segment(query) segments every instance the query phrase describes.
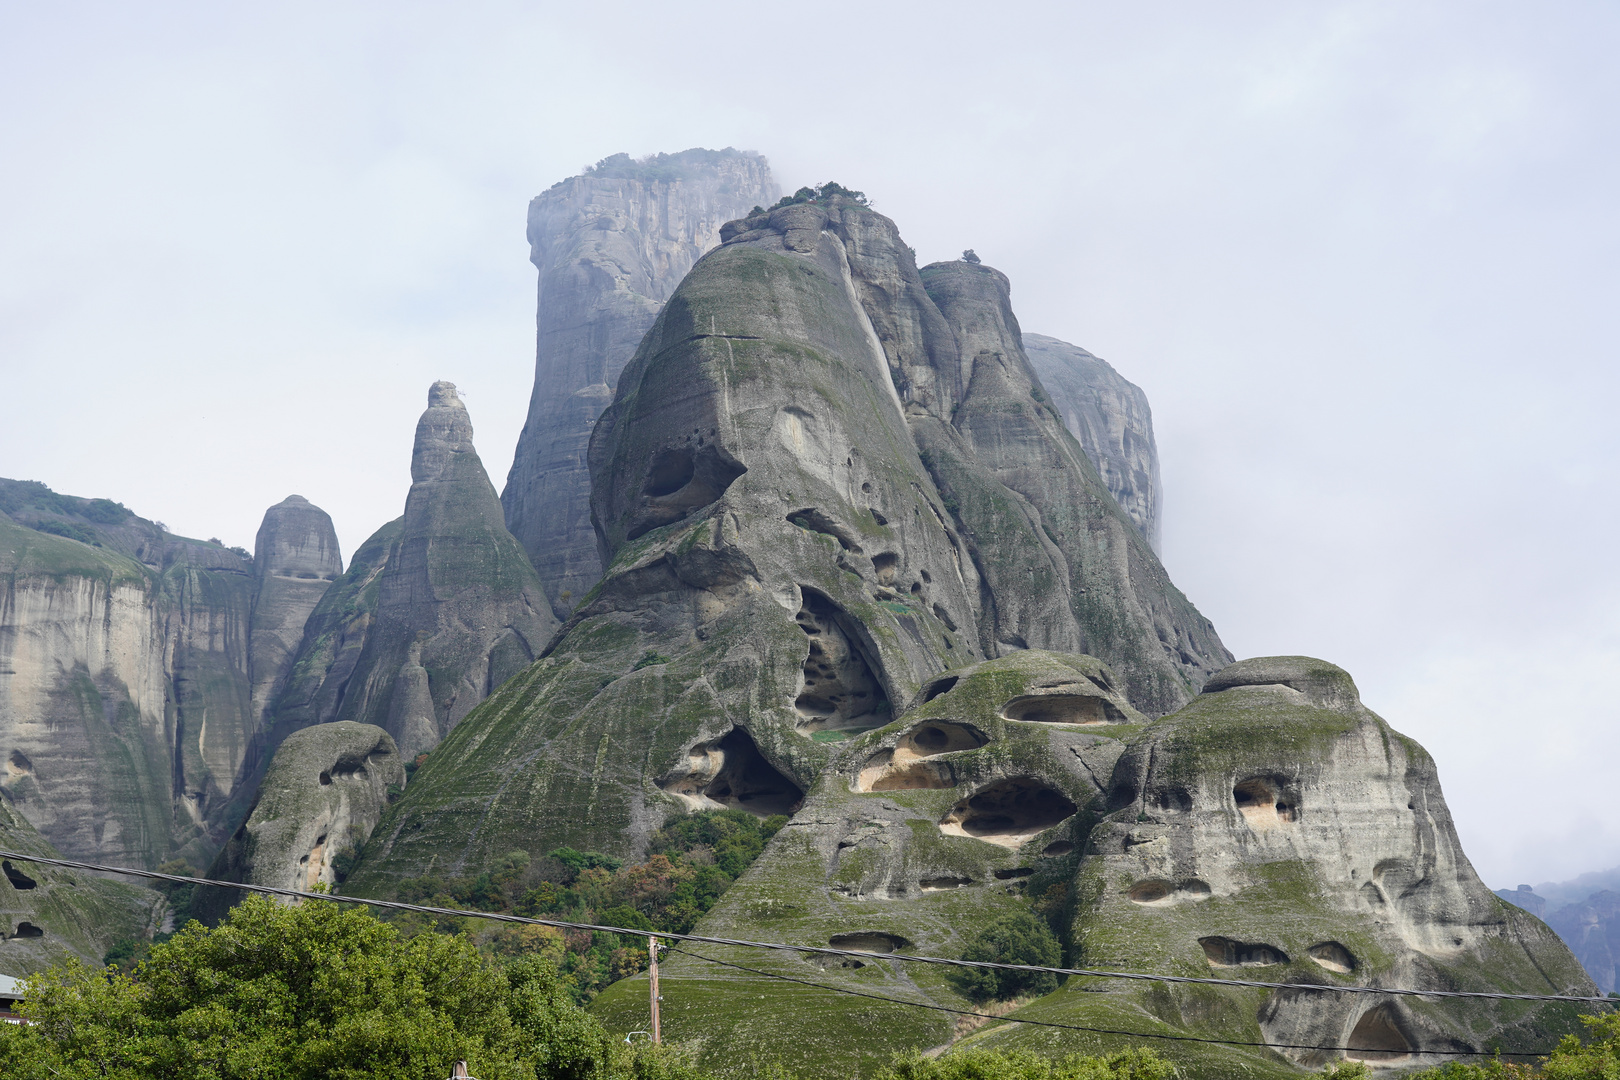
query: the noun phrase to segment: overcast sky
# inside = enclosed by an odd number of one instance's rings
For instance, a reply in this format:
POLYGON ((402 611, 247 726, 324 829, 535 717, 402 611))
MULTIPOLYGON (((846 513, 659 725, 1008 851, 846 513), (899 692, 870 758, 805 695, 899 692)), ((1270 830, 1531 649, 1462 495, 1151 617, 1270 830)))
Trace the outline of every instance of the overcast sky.
POLYGON ((1434 753, 1468 853, 1493 888, 1620 864, 1616 673, 1620 671, 1617 385, 1620 8, 1611 2, 940 3, 835 5, 410 3, 0 4, 0 474, 119 501, 181 533, 251 547, 263 508, 296 491, 332 513, 346 554, 404 505, 412 433, 431 380, 447 377, 464 389, 486 466, 502 487, 532 384, 534 275, 523 234, 527 199, 603 156, 731 145, 765 153, 785 189, 832 179, 867 192, 928 262, 970 247, 1010 276, 1022 325, 1093 349, 1149 393, 1163 462, 1165 564, 1238 656, 1309 653, 1347 666, 1369 705, 1434 753))

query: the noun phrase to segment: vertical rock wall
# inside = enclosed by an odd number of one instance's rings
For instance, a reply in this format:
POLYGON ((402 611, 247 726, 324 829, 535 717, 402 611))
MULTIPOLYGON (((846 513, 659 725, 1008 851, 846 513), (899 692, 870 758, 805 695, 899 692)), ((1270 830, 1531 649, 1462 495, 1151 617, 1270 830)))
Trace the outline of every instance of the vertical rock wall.
POLYGON ((261 725, 296 656, 309 615, 343 568, 337 537, 329 515, 300 496, 292 495, 267 511, 256 539, 254 565, 256 584, 251 631, 252 707, 255 720, 261 725))
POLYGON ((623 154, 558 184, 532 201, 527 222, 532 261, 539 270, 536 373, 529 411, 502 498, 507 526, 522 544, 539 573, 549 602, 558 617, 564 619, 602 574, 590 518, 590 477, 585 457, 593 424, 612 399, 620 374, 666 300, 700 256, 718 243, 721 224, 777 199, 777 188, 764 158, 750 152, 693 150, 632 162, 623 154))
POLYGON ((1142 390, 1118 374, 1108 363, 1085 350, 1055 338, 1026 332, 1022 336, 1023 348, 1053 406, 1095 466, 1105 487, 1153 549, 1158 551, 1161 492, 1158 460, 1149 404, 1142 390))

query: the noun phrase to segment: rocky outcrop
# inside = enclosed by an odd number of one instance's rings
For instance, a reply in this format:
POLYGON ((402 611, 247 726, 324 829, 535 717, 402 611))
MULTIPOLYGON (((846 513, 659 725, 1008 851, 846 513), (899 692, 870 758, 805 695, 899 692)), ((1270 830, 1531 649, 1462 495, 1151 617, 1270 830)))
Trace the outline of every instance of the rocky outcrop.
POLYGON ((504 525, 500 505, 474 447, 472 422, 452 383, 435 382, 416 431, 411 468, 413 481, 401 520, 385 526, 361 547, 349 568, 322 597, 308 621, 298 657, 275 708, 276 737, 306 725, 347 719, 387 729, 407 760, 429 750, 482 699, 533 661, 557 627, 528 558, 504 525))
POLYGON ((790 203, 726 226, 724 244, 697 263, 648 332, 591 440, 592 510, 606 573, 541 660, 495 695, 433 754, 369 847, 355 887, 382 889, 452 851, 461 873, 511 852, 564 844, 631 857, 669 814, 697 804, 788 810, 810 789, 839 739, 889 723, 940 671, 1032 647, 1091 648, 1116 668, 1115 691, 1126 707, 1157 713, 1181 705, 1227 656, 1205 620, 1170 586, 1150 549, 1114 504, 1071 435, 1036 399, 999 274, 954 286, 951 267, 922 278, 893 225, 849 194, 790 203))
MULTIPOLYGON (((120 939, 147 936, 156 929, 164 903, 157 893, 74 871, 16 859, 0 859, 0 973, 15 977, 33 973, 72 957, 97 966, 109 948, 120 939)), ((21 854, 52 858, 61 857, 4 795, 0 793, 0 849, 21 854)))
MULTIPOLYGON (((340 883, 391 798, 405 783, 405 769, 394 742, 385 731, 372 725, 341 721, 296 731, 281 743, 260 785, 251 813, 218 855, 208 875, 212 879, 303 891, 340 883)), ((208 888, 193 902, 193 912, 206 922, 214 923, 243 895, 235 890, 208 888)))
MULTIPOLYGON (((1295 983, 1563 994, 1594 992, 1569 950, 1541 923, 1490 894, 1462 852, 1429 756, 1362 705, 1349 674, 1320 660, 1287 656, 1232 664, 1180 711, 1152 722, 1130 708, 1108 667, 1089 658, 1029 651, 942 674, 896 722, 845 742, 790 823, 698 928, 705 935, 821 946, 856 932, 894 943, 889 950, 954 957, 994 915, 1033 907, 1061 931, 1072 966, 1295 983)), ((1075 979, 1010 1015, 1051 1024, 1280 1044, 1359 1047, 1351 1056, 1386 1065, 1430 1064, 1461 1049, 1545 1050, 1574 1021, 1562 1007, 1530 1002, 1431 1000, 1319 992, 1075 979)), ((938 1046, 953 1040, 949 1016, 864 999, 855 1011, 826 994, 673 955, 663 972, 665 997, 705 1020, 704 1053, 715 1063, 792 1025, 795 1065, 842 1075, 907 1046, 938 1046)), ((705 956, 913 1003, 972 1008, 946 974, 922 965, 839 964, 707 946, 705 956)), ((1294 1076, 1336 1054, 1170 1042, 1158 1045, 1187 1077, 1294 1076)), ((1010 1024, 978 1032, 972 1044, 1058 1054, 1132 1042, 1010 1024)), ((592 1006, 610 1023, 629 1012, 644 989, 621 983, 592 1006)))
POLYGON ((766 160, 754 153, 695 149, 672 155, 660 154, 636 163, 619 154, 537 196, 529 207, 528 232, 532 260, 539 271, 536 376, 529 410, 502 498, 507 525, 528 551, 558 618, 565 618, 603 573, 590 520, 590 479, 586 458, 592 426, 611 400, 621 372, 662 306, 699 257, 718 243, 720 225, 778 197, 766 160))
POLYGON ((1585 901, 1564 905, 1545 917, 1549 925, 1568 945, 1599 987, 1607 994, 1620 987, 1620 974, 1616 961, 1620 956, 1620 894, 1609 889, 1591 894, 1585 901))
POLYGON ((0 580, 6 592, 0 611, 0 750, 11 762, 0 783, 22 814, 65 854, 107 862, 151 866, 177 855, 199 866, 212 857, 242 782, 251 783, 264 725, 254 703, 254 680, 271 687, 284 675, 290 658, 285 649, 310 585, 297 574, 336 570, 336 543, 324 513, 304 502, 272 508, 261 531, 261 564, 239 549, 180 537, 110 501, 60 495, 39 484, 0 480, 0 580), (324 522, 326 553, 312 557, 298 554, 324 522))
POLYGON ((1098 471, 1104 486, 1154 550, 1158 551, 1161 490, 1158 459, 1148 401, 1142 390, 1118 374, 1107 362, 1076 346, 1045 335, 1026 333, 1021 336, 1024 350, 1045 394, 1098 471))
POLYGON ((305 624, 321 597, 344 569, 335 529, 327 513, 296 494, 267 510, 256 539, 254 565, 256 583, 250 638, 252 705, 255 721, 262 728, 273 702, 289 672, 303 638, 305 624))

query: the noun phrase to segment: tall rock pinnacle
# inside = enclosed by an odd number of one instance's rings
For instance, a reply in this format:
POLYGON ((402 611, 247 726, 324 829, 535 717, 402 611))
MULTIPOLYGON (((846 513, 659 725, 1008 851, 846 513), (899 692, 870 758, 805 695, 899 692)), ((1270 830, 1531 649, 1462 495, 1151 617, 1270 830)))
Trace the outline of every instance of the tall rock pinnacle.
POLYGON ((620 374, 666 300, 701 255, 718 244, 720 225, 778 197, 766 159, 748 151, 694 149, 635 162, 621 153, 581 175, 561 182, 531 201, 527 223, 532 261, 539 271, 536 376, 528 414, 502 498, 507 525, 524 546, 539 573, 553 610, 564 619, 603 573, 590 520, 590 478, 585 456, 594 423, 613 397, 620 374))
POLYGON ((1085 350, 1055 338, 1026 332, 1022 342, 1030 363, 1064 423, 1090 457, 1109 492, 1156 552, 1159 544, 1161 491, 1158 459, 1148 399, 1141 389, 1118 374, 1108 363, 1085 350))
POLYGON ((299 495, 292 495, 267 510, 256 538, 254 564, 256 586, 251 624, 249 649, 253 717, 262 724, 278 689, 289 671, 304 634, 305 623, 318 602, 343 569, 339 545, 330 515, 299 495))
POLYGON ((299 656, 275 709, 278 732, 335 720, 354 720, 384 727, 407 760, 429 749, 491 691, 531 662, 558 626, 525 553, 505 527, 499 501, 474 447, 471 419, 452 382, 434 382, 416 432, 411 467, 413 482, 402 519, 384 526, 358 550, 349 570, 335 582, 309 619, 299 656))

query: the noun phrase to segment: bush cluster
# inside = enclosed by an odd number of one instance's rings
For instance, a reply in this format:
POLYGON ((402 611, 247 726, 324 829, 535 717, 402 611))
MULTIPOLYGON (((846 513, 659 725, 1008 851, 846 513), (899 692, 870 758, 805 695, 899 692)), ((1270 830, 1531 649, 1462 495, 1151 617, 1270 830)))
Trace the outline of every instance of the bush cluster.
MULTIPOLYGON (((540 860, 514 851, 493 871, 473 877, 426 876, 408 884, 399 897, 409 902, 628 927, 641 931, 688 932, 756 858, 787 818, 779 816, 762 820, 738 809, 697 813, 676 819, 653 836, 646 862, 631 864, 597 853, 559 847, 540 860)), ((471 919, 441 923, 441 929, 465 930, 494 955, 506 957, 538 955, 552 960, 578 1001, 585 1002, 613 982, 646 968, 646 939, 626 935, 560 930, 539 926, 513 926, 497 929, 471 919)), ((427 920, 412 915, 394 918, 405 930, 425 930, 427 920)))

